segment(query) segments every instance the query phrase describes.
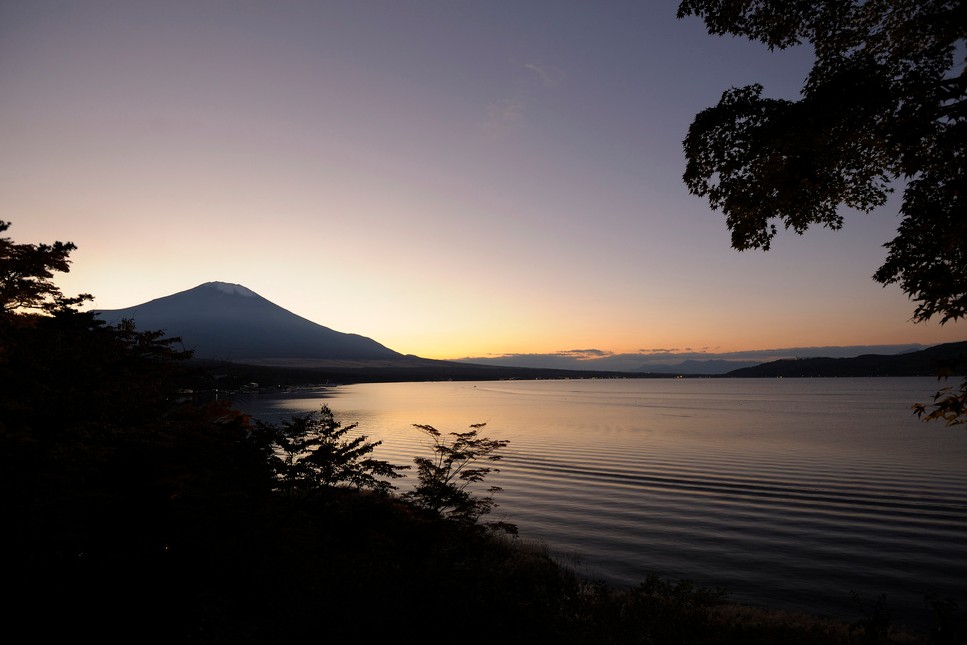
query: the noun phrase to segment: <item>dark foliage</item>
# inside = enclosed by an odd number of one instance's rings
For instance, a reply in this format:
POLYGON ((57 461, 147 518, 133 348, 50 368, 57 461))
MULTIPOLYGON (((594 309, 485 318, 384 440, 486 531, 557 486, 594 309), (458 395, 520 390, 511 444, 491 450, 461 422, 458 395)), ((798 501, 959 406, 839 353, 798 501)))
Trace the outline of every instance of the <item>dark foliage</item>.
POLYGON ((223 405, 198 407, 176 403, 176 379, 189 354, 175 349, 178 339, 167 339, 159 332, 140 332, 127 322, 112 328, 73 307, 84 298, 66 298, 49 281, 50 271, 65 271, 72 244, 14 245, 5 240, 0 292, 15 295, 0 314, 0 503, 4 511, 4 530, 0 535, 4 580, 15 594, 8 607, 9 629, 41 637, 56 625, 90 634, 139 623, 142 617, 181 613, 178 577, 195 562, 209 561, 215 551, 230 551, 238 533, 248 530, 268 496, 269 471, 261 454, 245 440, 246 418, 223 405))
MULTIPOLYGON (((66 305, 75 305, 91 298, 87 293, 74 298, 65 298, 59 288, 51 281, 55 272, 69 272, 69 254, 77 248, 73 243, 55 242, 51 244, 18 244, 6 237, 0 237, 0 304, 3 314, 25 309, 49 312, 66 305)), ((0 233, 7 231, 11 224, 0 219, 0 233)))
POLYGON ((322 405, 320 412, 297 415, 279 425, 259 422, 256 431, 262 441, 267 442, 267 460, 277 480, 276 490, 288 496, 307 495, 326 487, 345 486, 385 493, 396 488, 389 480, 404 476, 399 471, 410 467, 388 463, 369 456, 382 442, 369 442, 366 435, 352 436, 357 424, 342 427, 328 406, 322 405))
POLYGON ((888 259, 873 277, 882 284, 897 283, 918 304, 914 316, 919 322, 938 315, 943 323, 967 314, 967 211, 965 207, 967 131, 967 74, 954 55, 962 55, 967 29, 967 6, 959 0, 898 0, 817 2, 766 0, 683 0, 677 16, 701 16, 711 33, 743 36, 765 43, 770 49, 809 44, 817 56, 797 101, 762 98, 762 85, 729 89, 718 104, 697 115, 684 142, 687 163, 684 179, 691 193, 708 198, 713 208, 723 209, 735 249, 768 248, 778 222, 800 234, 814 223, 836 229, 842 226, 841 204, 867 212, 883 204, 898 180, 905 185, 898 236, 887 245, 888 259))
POLYGON ((950 426, 967 424, 967 378, 960 383, 959 388, 948 386, 941 388, 933 397, 932 403, 928 404, 917 403, 913 407, 914 413, 922 419, 928 421, 941 420, 950 426))

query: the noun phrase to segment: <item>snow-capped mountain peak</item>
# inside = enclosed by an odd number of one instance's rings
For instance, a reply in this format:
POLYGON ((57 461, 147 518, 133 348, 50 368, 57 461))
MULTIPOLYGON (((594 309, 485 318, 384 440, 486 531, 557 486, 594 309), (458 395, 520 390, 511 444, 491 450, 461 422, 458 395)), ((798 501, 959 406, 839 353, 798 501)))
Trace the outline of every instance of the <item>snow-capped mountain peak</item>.
POLYGON ((396 360, 402 358, 400 354, 367 337, 335 331, 297 315, 273 303, 240 284, 211 281, 188 290, 123 309, 95 311, 102 321, 112 325, 126 319, 133 320, 139 329, 162 330, 169 336, 180 337, 186 348, 194 350, 196 357, 247 363, 271 362, 282 365, 284 361, 325 360, 396 360))
POLYGON ((251 290, 239 284, 212 281, 204 284, 203 286, 211 287, 228 294, 232 294, 247 297, 257 297, 257 294, 251 290))

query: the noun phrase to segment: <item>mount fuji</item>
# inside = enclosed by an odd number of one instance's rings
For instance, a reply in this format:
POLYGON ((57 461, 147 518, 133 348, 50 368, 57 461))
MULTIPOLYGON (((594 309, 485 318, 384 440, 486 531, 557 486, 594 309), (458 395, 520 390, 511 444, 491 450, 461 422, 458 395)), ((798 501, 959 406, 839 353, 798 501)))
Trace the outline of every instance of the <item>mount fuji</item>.
POLYGON ((95 311, 99 318, 109 324, 116 324, 123 319, 132 319, 139 330, 162 330, 169 336, 179 336, 187 349, 194 350, 194 357, 240 363, 288 365, 311 365, 334 361, 396 361, 407 358, 369 338, 355 334, 338 332, 303 318, 273 303, 242 285, 220 282, 207 282, 194 288, 124 309, 95 311))

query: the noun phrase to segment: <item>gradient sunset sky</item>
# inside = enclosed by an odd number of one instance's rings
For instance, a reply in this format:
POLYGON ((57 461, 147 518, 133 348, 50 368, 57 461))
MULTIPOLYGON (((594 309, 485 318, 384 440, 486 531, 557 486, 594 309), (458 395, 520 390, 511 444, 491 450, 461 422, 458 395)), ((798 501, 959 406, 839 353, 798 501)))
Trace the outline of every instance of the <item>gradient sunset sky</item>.
POLYGON ((730 87, 762 82, 767 96, 795 98, 812 61, 808 48, 776 53, 744 40, 709 36, 698 19, 675 20, 676 2, 458 1, 78 1, 14 0, 0 3, 0 218, 13 222, 7 234, 18 242, 74 241, 72 273, 57 279, 65 293, 90 292, 101 310, 127 307, 215 280, 241 284, 295 313, 339 331, 364 334, 397 351, 435 359, 589 349, 623 354, 661 349, 720 352, 786 347, 950 342, 965 339, 965 324, 910 323, 914 305, 895 287, 884 288, 871 280, 898 225, 898 198, 873 214, 848 213, 843 231, 782 232, 769 253, 732 251, 724 217, 685 190, 682 142, 692 118, 730 87))

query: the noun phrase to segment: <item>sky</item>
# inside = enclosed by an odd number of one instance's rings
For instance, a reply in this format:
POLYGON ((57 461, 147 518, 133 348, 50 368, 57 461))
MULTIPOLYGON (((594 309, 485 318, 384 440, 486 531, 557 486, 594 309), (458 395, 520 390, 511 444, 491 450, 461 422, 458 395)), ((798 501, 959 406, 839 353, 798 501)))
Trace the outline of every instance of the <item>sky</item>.
POLYGON ((843 230, 781 231, 770 251, 733 251, 723 215, 684 188, 682 142, 695 113, 715 104, 727 88, 759 82, 766 96, 795 99, 813 59, 807 46, 777 53, 743 39, 709 36, 699 18, 676 20, 676 2, 474 1, 198 1, 6 0, 0 6, 0 218, 13 224, 6 234, 19 243, 70 241, 77 245, 70 273, 56 279, 65 294, 92 293, 96 309, 121 309, 213 281, 241 284, 288 310, 335 330, 366 335, 399 352, 440 359, 513 355, 713 355, 787 348, 943 343, 966 338, 964 323, 911 323, 914 304, 897 288, 872 281, 898 225, 898 198, 870 214, 847 211, 843 230))

